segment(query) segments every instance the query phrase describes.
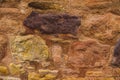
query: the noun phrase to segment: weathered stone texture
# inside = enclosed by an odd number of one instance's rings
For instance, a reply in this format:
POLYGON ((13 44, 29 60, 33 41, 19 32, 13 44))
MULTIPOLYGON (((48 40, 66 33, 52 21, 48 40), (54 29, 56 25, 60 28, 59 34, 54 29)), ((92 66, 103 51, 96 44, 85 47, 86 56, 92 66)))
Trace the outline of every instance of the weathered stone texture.
POLYGON ((54 64, 55 65, 60 67, 60 66, 62 63, 62 47, 59 45, 53 45, 51 48, 52 57, 54 64))
POLYGON ((27 61, 25 60, 32 61, 37 60, 41 61, 45 60, 49 57, 48 48, 45 42, 41 37, 32 35, 28 35, 26 36, 15 36, 11 42, 10 41, 11 45, 11 52, 14 59, 20 61, 18 60, 23 61, 27 61))
POLYGON ((113 46, 119 43, 116 43, 120 37, 120 0, 0 0, 0 58, 0 80, 58 80, 120 80, 120 68, 111 66, 110 59, 113 59, 113 62, 119 65, 120 61, 119 60, 119 49, 113 46), (113 48, 118 52, 117 55, 115 54, 114 53, 113 48), (115 55, 117 56, 118 60, 114 58, 115 55))
POLYGON ((120 67, 120 41, 119 39, 115 46, 113 53, 111 62, 111 66, 118 67, 120 67))
POLYGON ((8 41, 6 35, 4 35, 0 34, 0 62, 5 56, 7 51, 7 47, 8 41))
MULTIPOLYGON (((15 20, 13 19, 8 18, 8 16, 3 16, 0 20, 0 32, 1 32, 5 34, 13 34, 11 35, 15 34, 19 34, 25 31, 23 27, 22 26, 21 22, 20 21, 16 21, 16 18, 15 20), (7 19, 6 20, 6 18, 7 18, 7 19)), ((5 11, 5 10, 4 9, 4 11, 5 11)), ((12 12, 12 11, 11 10, 11 12, 12 12)))
POLYGON ((68 66, 75 69, 79 69, 81 67, 95 67, 104 66, 106 65, 109 58, 109 54, 110 46, 108 45, 103 45, 94 40, 88 40, 84 41, 77 41, 72 43, 69 49, 68 58, 68 66))
POLYGON ((5 66, 0 66, 0 75, 8 75, 9 71, 8 73, 8 68, 5 66))
POLYGON ((68 33, 76 35, 77 33, 77 29, 78 29, 80 25, 80 21, 78 17, 77 16, 73 16, 66 14, 41 14, 37 12, 33 12, 25 19, 24 24, 25 26, 31 29, 37 29, 37 30, 42 32, 40 33, 51 34, 70 34, 68 33))
POLYGON ((37 2, 30 2, 28 5, 28 6, 36 9, 47 10, 51 9, 55 9, 58 10, 56 9, 60 10, 60 8, 61 8, 63 7, 59 4, 51 2, 39 2, 35 1, 37 2))
POLYGON ((119 25, 120 21, 120 17, 116 15, 109 13, 102 15, 93 14, 95 15, 91 14, 87 16, 86 17, 83 21, 83 24, 81 28, 81 32, 85 35, 92 38, 95 38, 104 43, 111 45, 115 44, 115 43, 120 36, 119 34, 120 28, 120 23, 119 25))

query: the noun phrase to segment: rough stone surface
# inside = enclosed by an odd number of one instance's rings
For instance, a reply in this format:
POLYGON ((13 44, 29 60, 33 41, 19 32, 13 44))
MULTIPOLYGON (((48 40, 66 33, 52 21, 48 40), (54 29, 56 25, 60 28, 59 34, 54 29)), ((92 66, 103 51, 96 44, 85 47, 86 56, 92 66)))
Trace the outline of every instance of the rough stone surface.
POLYGON ((0 0, 0 7, 15 7, 13 8, 17 7, 17 3, 18 5, 21 0, 0 0))
POLYGON ((101 9, 110 7, 110 6, 114 4, 112 3, 119 2, 117 0, 111 1, 113 0, 86 0, 86 6, 92 9, 101 9))
POLYGON ((108 54, 109 55, 110 46, 108 45, 103 45, 99 43, 94 40, 87 40, 85 41, 81 41, 73 42, 70 47, 69 49, 68 58, 68 65, 73 68, 77 69, 77 68, 79 69, 81 67, 95 67, 104 66, 106 65, 109 58, 108 54))
POLYGON ((119 62, 119 48, 115 47, 120 37, 120 0, 0 0, 0 80, 58 80, 120 80, 120 69, 118 66, 119 62), (111 66, 111 62, 117 63, 117 66, 111 66))
POLYGON ((33 73, 29 73, 28 78, 28 80, 55 80, 56 76, 52 74, 47 74, 43 77, 40 76, 40 74, 32 72, 33 73))
POLYGON ((28 78, 28 80, 40 80, 40 75, 36 73, 32 72, 33 73, 29 73, 28 78))
POLYGON ((5 57, 7 50, 7 45, 8 41, 6 36, 1 34, 0 35, 0 61, 5 57))
POLYGON ((76 35, 77 33, 77 29, 78 29, 80 25, 80 21, 78 17, 77 16, 73 16, 66 14, 40 14, 36 12, 33 12, 25 19, 24 24, 25 26, 31 29, 38 29, 38 30, 42 32, 40 33, 53 34, 70 34, 68 33, 76 35))
POLYGON ((32 35, 29 35, 25 36, 15 36, 11 42, 10 41, 11 45, 11 51, 12 55, 15 60, 26 61, 26 60, 31 61, 37 60, 42 61, 47 59, 49 55, 48 50, 48 48, 45 42, 41 37, 32 35))
POLYGON ((7 67, 3 66, 0 66, 0 75, 7 75, 9 73, 7 67))
MULTIPOLYGON (((18 20, 16 23, 16 20, 8 18, 9 19, 5 19, 7 18, 7 16, 3 16, 0 20, 0 32, 7 34, 19 34, 23 32, 24 32, 24 28, 22 28, 22 26, 20 22, 18 20)), ((4 9, 4 11, 5 11, 5 10, 4 9)))
POLYGON ((62 7, 58 4, 49 2, 31 2, 27 5, 30 7, 32 7, 36 9, 46 10, 53 9, 60 9, 62 7))
POLYGON ((10 73, 13 75, 19 75, 20 74, 22 70, 21 69, 22 66, 21 65, 17 65, 13 63, 10 63, 9 68, 10 73))
POLYGON ((19 9, 15 8, 0 8, 1 13, 0 11, 0 13, 3 14, 8 14, 6 13, 13 14, 20 14, 20 13, 19 9))
POLYGON ((0 76, 0 79, 3 80, 20 80, 20 78, 13 77, 7 76, 0 76))
POLYGON ((81 78, 77 77, 78 78, 72 77, 68 77, 62 80, 87 80, 85 78, 81 78))
POLYGON ((111 62, 112 66, 119 67, 120 67, 120 39, 116 44, 114 50, 113 57, 111 62))
POLYGON ((58 65, 60 67, 61 62, 62 64, 62 47, 61 46, 56 44, 57 45, 53 45, 51 48, 52 57, 54 64, 54 65, 58 65))
POLYGON ((87 76, 91 77, 90 76, 92 77, 95 76, 93 77, 98 76, 99 77, 104 75, 102 71, 87 71, 86 73, 86 77, 87 76))
POLYGON ((26 71, 20 74, 20 79, 23 80, 28 80, 28 72, 26 71))
POLYGON ((45 69, 44 71, 44 69, 40 69, 39 71, 40 75, 44 75, 49 74, 58 75, 58 72, 60 71, 56 70, 49 70, 45 69))
POLYGON ((120 17, 110 13, 106 13, 108 14, 100 15, 96 15, 98 14, 93 15, 93 13, 91 16, 91 14, 87 16, 86 17, 84 21, 83 22, 83 27, 81 28, 82 30, 81 32, 85 35, 92 38, 95 38, 102 42, 110 45, 115 44, 115 43, 117 40, 117 38, 118 40, 120 36, 119 34, 120 26, 119 22, 120 24, 120 17))

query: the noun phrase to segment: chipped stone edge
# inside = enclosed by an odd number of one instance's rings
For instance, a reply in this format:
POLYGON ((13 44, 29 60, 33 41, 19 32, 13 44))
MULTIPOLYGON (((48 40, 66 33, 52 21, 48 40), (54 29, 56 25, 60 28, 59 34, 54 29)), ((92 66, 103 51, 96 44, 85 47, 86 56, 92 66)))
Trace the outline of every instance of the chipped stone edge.
POLYGON ((7 76, 0 76, 0 78, 2 78, 4 80, 20 80, 22 79, 18 78, 7 76))

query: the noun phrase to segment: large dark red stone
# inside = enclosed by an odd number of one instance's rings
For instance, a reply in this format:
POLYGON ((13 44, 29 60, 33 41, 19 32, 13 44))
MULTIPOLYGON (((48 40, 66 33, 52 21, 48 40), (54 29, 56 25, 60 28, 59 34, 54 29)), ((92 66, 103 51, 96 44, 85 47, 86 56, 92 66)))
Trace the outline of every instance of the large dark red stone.
POLYGON ((25 26, 31 29, 36 29, 40 31, 41 33, 50 34, 73 34, 73 35, 77 34, 77 31, 81 23, 80 24, 80 20, 79 17, 75 16, 73 16, 66 14, 50 14, 52 13, 46 14, 41 14, 37 12, 33 12, 25 19, 24 24, 25 26))

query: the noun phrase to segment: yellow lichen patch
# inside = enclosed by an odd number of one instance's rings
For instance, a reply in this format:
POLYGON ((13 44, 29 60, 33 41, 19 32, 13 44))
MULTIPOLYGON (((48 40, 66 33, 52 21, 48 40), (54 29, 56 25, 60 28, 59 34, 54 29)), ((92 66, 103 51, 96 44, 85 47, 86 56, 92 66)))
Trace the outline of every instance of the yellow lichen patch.
POLYGON ((62 80, 85 80, 87 79, 83 78, 78 77, 80 78, 73 77, 69 77, 62 80))
POLYGON ((46 80, 53 80, 57 77, 56 76, 52 74, 48 74, 45 76, 46 80))
POLYGON ((20 65, 15 65, 14 63, 10 63, 9 68, 11 74, 14 75, 19 75, 21 71, 20 67, 22 66, 20 65))
POLYGON ((102 80, 116 80, 112 77, 110 78, 105 78, 102 80))
POLYGON ((30 73, 29 72, 28 79, 29 80, 41 80, 40 77, 40 75, 34 72, 30 73))
POLYGON ((0 75, 7 75, 8 74, 8 70, 7 67, 3 66, 0 66, 0 75))
POLYGON ((57 74, 58 72, 58 70, 54 70, 44 69, 39 69, 39 73, 50 73, 57 74))
POLYGON ((31 61, 38 60, 43 61, 47 59, 49 55, 48 48, 48 47, 43 39, 39 36, 32 35, 28 35, 26 36, 17 36, 12 40, 10 42, 11 46, 12 56, 19 61, 24 61, 28 60, 31 61))
POLYGON ((93 76, 97 77, 98 75, 98 77, 103 76, 103 72, 101 71, 87 71, 86 74, 86 76, 90 76, 95 77, 93 76))
POLYGON ((45 69, 41 69, 40 68, 39 73, 41 76, 46 76, 44 78, 52 80, 51 79, 57 78, 56 77, 58 74, 58 70, 53 70, 45 69))

